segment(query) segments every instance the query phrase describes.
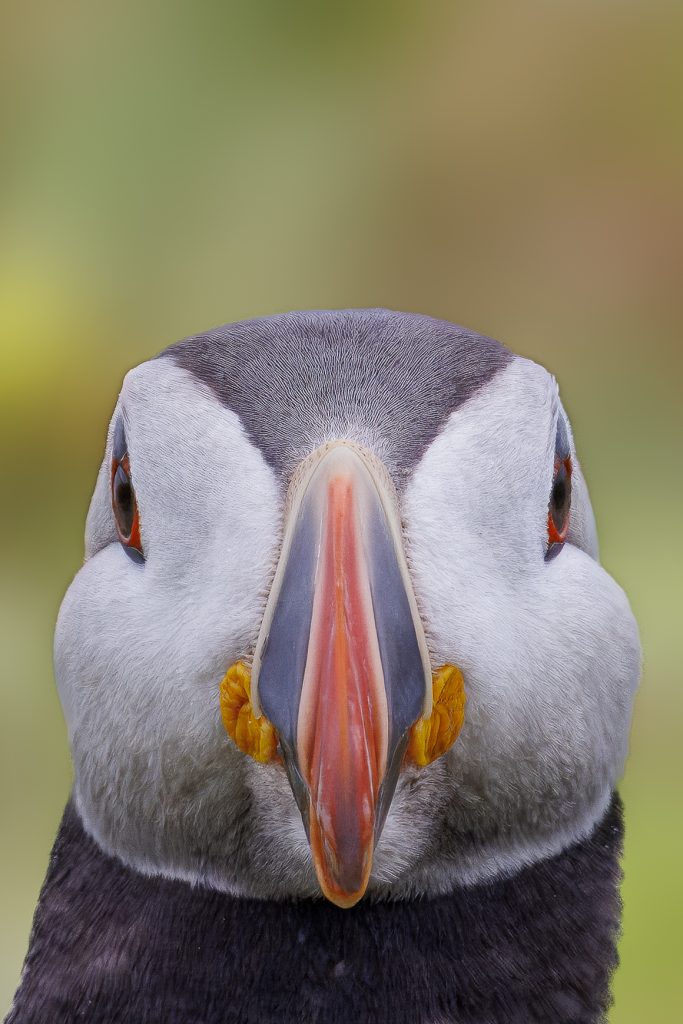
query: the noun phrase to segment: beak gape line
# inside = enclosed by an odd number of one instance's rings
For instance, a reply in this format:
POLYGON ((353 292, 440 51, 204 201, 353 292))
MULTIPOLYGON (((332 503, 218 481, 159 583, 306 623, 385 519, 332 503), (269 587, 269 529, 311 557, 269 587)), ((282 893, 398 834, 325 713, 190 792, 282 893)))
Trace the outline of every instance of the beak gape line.
POLYGON ((339 906, 352 907, 366 892, 373 856, 404 762, 425 766, 443 754, 458 737, 464 718, 465 695, 462 673, 451 664, 432 672, 404 552, 397 498, 386 469, 372 454, 348 442, 334 442, 318 450, 299 468, 291 484, 282 548, 255 651, 251 673, 242 661, 230 667, 219 689, 223 726, 241 750, 262 762, 281 759, 303 818, 322 894, 339 906))

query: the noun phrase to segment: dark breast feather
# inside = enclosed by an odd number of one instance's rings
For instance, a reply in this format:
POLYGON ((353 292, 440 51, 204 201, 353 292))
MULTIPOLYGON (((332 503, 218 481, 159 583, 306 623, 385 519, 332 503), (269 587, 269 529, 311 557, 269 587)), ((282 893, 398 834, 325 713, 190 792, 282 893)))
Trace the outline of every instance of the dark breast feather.
POLYGON ((591 1024, 604 1019, 616 954, 620 912, 619 865, 623 831, 621 803, 616 793, 607 814, 589 838, 509 879, 459 890, 445 897, 404 902, 364 903, 346 912, 322 901, 268 902, 239 898, 176 881, 141 876, 102 852, 85 833, 73 805, 67 806, 37 909, 22 981, 6 1024, 303 1024, 591 1024))

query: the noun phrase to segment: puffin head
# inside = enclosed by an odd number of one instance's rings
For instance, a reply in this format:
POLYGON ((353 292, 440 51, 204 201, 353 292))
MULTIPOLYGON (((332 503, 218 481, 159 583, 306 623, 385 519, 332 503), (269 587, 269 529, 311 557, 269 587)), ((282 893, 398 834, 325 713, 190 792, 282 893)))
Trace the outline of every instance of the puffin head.
POLYGON ((74 800, 87 830, 104 849, 140 871, 190 880, 240 895, 269 898, 324 896, 347 908, 367 893, 381 898, 440 893, 534 863, 589 833, 603 814, 623 767, 640 658, 637 628, 624 593, 600 564, 589 497, 555 381, 543 368, 486 338, 426 317, 377 310, 291 314, 227 326, 184 341, 127 373, 115 410, 86 528, 86 559, 64 598, 56 630, 55 665, 75 766, 74 800))

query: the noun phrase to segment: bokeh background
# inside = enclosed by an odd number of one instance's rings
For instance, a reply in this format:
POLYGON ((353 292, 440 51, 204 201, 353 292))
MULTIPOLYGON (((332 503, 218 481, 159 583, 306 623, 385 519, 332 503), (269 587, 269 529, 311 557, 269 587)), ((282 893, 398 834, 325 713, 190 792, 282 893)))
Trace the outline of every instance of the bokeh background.
POLYGON ((555 371, 572 419, 601 531, 603 561, 629 592, 642 629, 645 665, 623 791, 627 810, 623 937, 611 1024, 680 1019, 681 821, 681 615, 683 232, 683 4, 648 0, 558 0, 502 2, 245 2, 28 2, 0 5, 0 405, 4 499, 0 502, 1 854, 0 1014, 8 1006, 19 975, 34 906, 71 778, 66 735, 52 680, 51 635, 60 597, 82 558, 83 522, 109 418, 124 371, 176 339, 221 322, 295 308, 383 305, 439 315, 500 338, 555 371))

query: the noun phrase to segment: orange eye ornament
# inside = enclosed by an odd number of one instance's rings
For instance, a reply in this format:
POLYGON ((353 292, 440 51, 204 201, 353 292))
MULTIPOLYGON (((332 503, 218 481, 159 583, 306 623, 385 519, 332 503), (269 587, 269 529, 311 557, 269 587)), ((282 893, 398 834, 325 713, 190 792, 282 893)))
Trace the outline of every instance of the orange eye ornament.
POLYGON ((132 560, 138 563, 145 562, 141 539, 139 510, 131 476, 130 461, 123 422, 119 418, 115 427, 112 456, 111 475, 111 498, 117 534, 119 540, 123 548, 132 560))
POLYGON ((547 560, 558 554, 566 541, 570 525, 572 461, 566 427, 562 419, 558 422, 554 468, 554 473, 548 509, 548 547, 546 556, 547 560))

